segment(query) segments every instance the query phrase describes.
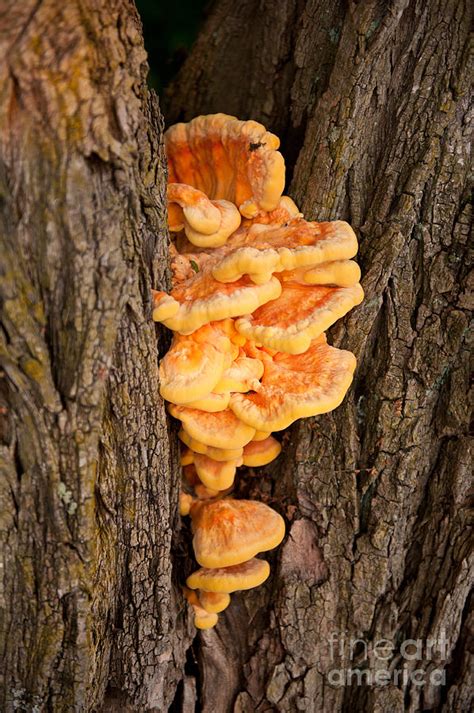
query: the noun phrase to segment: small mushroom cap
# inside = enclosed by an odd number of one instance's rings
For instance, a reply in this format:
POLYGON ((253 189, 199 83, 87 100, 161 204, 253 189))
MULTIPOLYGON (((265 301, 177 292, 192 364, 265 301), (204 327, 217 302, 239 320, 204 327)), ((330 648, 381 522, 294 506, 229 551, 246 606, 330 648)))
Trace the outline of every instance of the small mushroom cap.
POLYGON ((177 203, 182 209, 185 222, 192 228, 204 237, 204 235, 213 233, 219 229, 221 221, 221 215, 219 210, 209 199, 204 193, 188 185, 181 183, 169 183, 167 189, 168 204, 177 203))
POLYGON ((206 629, 212 628, 218 623, 218 617, 216 613, 207 611, 202 606, 197 596, 196 592, 190 590, 186 588, 183 588, 185 597, 189 604, 192 606, 194 614, 194 624, 197 629, 205 630, 206 629))
POLYGON ((239 227, 241 220, 241 215, 234 204, 226 200, 212 201, 202 192, 186 184, 170 183, 168 187, 168 216, 169 228, 171 232, 179 231, 184 227, 187 238, 194 245, 201 247, 217 247, 223 245, 229 236, 239 227), (175 210, 178 205, 180 210, 175 210))
POLYGON ((209 456, 211 458, 218 461, 228 461, 241 459, 243 454, 243 447, 235 449, 225 448, 226 449, 215 448, 202 443, 197 439, 192 438, 182 427, 178 434, 180 440, 194 452, 209 456))
POLYGON ((304 353, 297 355, 278 353, 272 358, 267 355, 265 363, 265 371, 259 392, 244 394, 232 394, 230 407, 238 417, 259 431, 265 428, 277 431, 285 428, 299 418, 313 416, 330 411, 339 405, 351 383, 356 363, 353 353, 328 346, 323 335, 304 353))
MULTIPOLYGON (((230 409, 215 413, 211 413, 170 404, 168 408, 170 414, 182 422, 184 430, 193 438, 206 445, 222 449, 236 449, 241 448, 254 438, 255 430, 238 419, 230 409)), ((197 450, 191 446, 192 450, 197 450)))
POLYGON ((247 275, 232 283, 224 284, 213 278, 209 270, 204 269, 187 280, 178 284, 172 289, 171 294, 155 292, 154 297, 155 308, 153 312, 153 320, 161 322, 170 329, 185 335, 190 334, 210 322, 251 313, 261 305, 279 296, 281 292, 281 284, 275 277, 262 285, 256 285, 247 275))
POLYGON ((280 210, 287 214, 286 216, 282 216, 283 218, 282 222, 287 222, 289 218, 302 217, 302 214, 296 204, 290 196, 283 195, 280 200, 278 205, 276 211, 280 210))
POLYGON ((202 630, 206 630, 214 627, 218 622, 218 615, 214 613, 207 612, 203 607, 199 606, 193 606, 194 616, 194 625, 197 629, 202 630))
POLYGON ((191 495, 187 493, 181 492, 179 499, 179 512, 182 517, 189 515, 191 506, 193 502, 193 499, 191 495))
POLYGON ((159 371, 160 381, 160 393, 163 398, 173 403, 182 404, 206 398, 217 384, 227 368, 231 365, 235 348, 221 327, 221 323, 217 322, 211 325, 207 325, 188 336, 175 335, 171 347, 160 363, 159 371))
POLYGON ((254 121, 240 121, 232 116, 220 114, 197 117, 188 123, 179 123, 169 128, 165 133, 165 144, 168 158, 169 180, 173 182, 182 182, 199 189, 212 199, 226 199, 237 205, 242 215, 251 218, 258 214, 260 210, 270 211, 276 208, 284 188, 285 170, 283 156, 278 152, 279 142, 277 137, 266 131, 265 127, 254 121))
POLYGON ((217 461, 201 454, 194 453, 194 465, 198 475, 203 484, 208 488, 219 491, 232 487, 234 480, 237 466, 241 464, 242 459, 226 461, 217 461))
POLYGON ((311 267, 336 260, 346 260, 355 256, 358 248, 356 236, 351 227, 343 221, 336 221, 325 223, 308 222, 301 219, 294 219, 287 225, 281 226, 253 224, 250 228, 243 226, 231 236, 224 247, 214 254, 211 267, 214 278, 223 282, 232 282, 246 275, 259 284, 271 274, 303 267, 311 267))
POLYGON ((301 285, 293 282, 284 282, 281 296, 258 309, 252 314, 236 320, 236 327, 243 336, 272 349, 291 354, 301 354, 309 348, 312 340, 317 337, 354 307, 362 302, 364 294, 360 284, 345 288, 334 287, 301 285))
POLYGON ((160 322, 168 319, 176 315, 179 310, 179 305, 173 297, 162 291, 152 290, 153 306, 153 310, 152 317, 154 321, 160 322))
POLYGON ((194 535, 193 545, 196 558, 201 567, 212 568, 227 567, 245 562, 260 552, 272 549, 282 542, 285 532, 285 525, 282 517, 264 503, 246 500, 234 500, 225 498, 218 501, 193 503, 191 510, 192 523, 194 535))
POLYGON ((209 592, 201 591, 198 597, 200 603, 205 610, 210 613, 220 613, 228 607, 230 603, 230 595, 226 593, 209 592))
POLYGON ((293 230, 288 239, 286 245, 280 245, 279 250, 281 265, 284 270, 288 270, 306 266, 313 266, 329 261, 353 258, 357 253, 358 247, 357 238, 351 226, 346 221, 316 222, 309 222, 301 220, 292 223, 293 230))
POLYGON ((258 389, 259 381, 263 374, 264 370, 263 362, 261 360, 241 355, 224 371, 220 380, 214 388, 215 392, 220 394, 228 392, 239 392, 244 393, 249 391, 258 389))
POLYGON ((203 608, 199 606, 193 606, 194 614, 194 624, 197 629, 202 630, 206 630, 212 628, 217 624, 218 620, 218 616, 216 613, 212 613, 208 612, 203 608))
POLYGON ((281 444, 274 438, 270 436, 267 439, 258 441, 253 440, 244 447, 243 460, 243 465, 250 467, 257 467, 265 465, 277 458, 281 451, 281 444))
POLYGON ((220 223, 218 229, 210 234, 203 235, 185 223, 184 228, 188 240, 194 245, 204 248, 215 248, 224 245, 231 234, 239 227, 241 220, 241 216, 238 210, 234 204, 228 201, 222 200, 212 201, 212 203, 218 210, 220 214, 220 223))
POLYGON ((228 567, 210 569, 202 567, 188 577, 187 584, 191 589, 199 589, 210 592, 219 592, 230 593, 241 590, 247 590, 261 585, 268 577, 270 573, 270 565, 264 560, 253 558, 240 564, 228 567))

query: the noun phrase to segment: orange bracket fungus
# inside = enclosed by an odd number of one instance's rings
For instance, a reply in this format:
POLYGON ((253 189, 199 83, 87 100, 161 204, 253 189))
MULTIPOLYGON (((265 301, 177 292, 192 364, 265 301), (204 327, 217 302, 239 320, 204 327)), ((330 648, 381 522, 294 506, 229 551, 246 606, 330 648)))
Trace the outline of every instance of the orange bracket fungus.
POLYGON ((282 516, 263 502, 233 499, 232 490, 239 467, 255 468, 266 465, 279 456, 281 444, 271 433, 287 428, 295 420, 328 412, 340 405, 351 383, 356 363, 353 353, 327 345, 325 331, 363 299, 359 268, 354 259, 358 248, 354 230, 344 221, 322 222, 306 221, 290 197, 284 196, 285 166, 277 138, 256 121, 242 121, 222 113, 174 125, 164 134, 168 161, 168 222, 173 241, 170 247, 172 282, 171 292, 153 291, 153 318, 175 332, 171 347, 160 363, 160 393, 169 403, 169 413, 181 422, 183 483, 180 498, 180 515, 191 517, 194 555, 200 568, 188 577, 183 592, 193 611, 196 628, 211 629, 230 602, 230 593, 259 586, 270 576, 270 565, 257 555, 277 547, 286 533, 282 516))

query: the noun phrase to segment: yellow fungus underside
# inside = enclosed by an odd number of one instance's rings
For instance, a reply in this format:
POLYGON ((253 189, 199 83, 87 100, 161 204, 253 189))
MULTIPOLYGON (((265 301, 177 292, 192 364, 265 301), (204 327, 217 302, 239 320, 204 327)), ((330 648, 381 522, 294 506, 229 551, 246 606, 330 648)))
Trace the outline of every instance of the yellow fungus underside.
POLYGON ((261 585, 268 577, 270 573, 270 565, 264 560, 253 558, 243 563, 229 567, 213 568, 201 568, 189 576, 187 580, 187 585, 192 589, 200 589, 204 591, 220 593, 231 593, 237 591, 250 589, 261 585))
POLYGON ((230 594, 221 592, 223 593, 201 591, 198 596, 199 601, 203 609, 204 609, 209 613, 220 613, 228 607, 230 603, 230 594))
POLYGON ((281 451, 281 444, 274 438, 271 436, 264 440, 255 441, 255 439, 244 447, 243 456, 243 465, 249 467, 259 467, 267 464, 277 458, 281 451))
POLYGON ((233 485, 237 466, 241 464, 241 459, 225 461, 217 461, 202 454, 195 453, 193 459, 197 474, 204 485, 208 488, 219 491, 229 488, 233 485))
POLYGON ((170 414, 182 422, 183 428, 191 437, 206 445, 222 449, 238 449, 247 444, 254 437, 255 429, 240 421, 230 409, 216 413, 211 413, 176 405, 170 404, 168 408, 170 414))

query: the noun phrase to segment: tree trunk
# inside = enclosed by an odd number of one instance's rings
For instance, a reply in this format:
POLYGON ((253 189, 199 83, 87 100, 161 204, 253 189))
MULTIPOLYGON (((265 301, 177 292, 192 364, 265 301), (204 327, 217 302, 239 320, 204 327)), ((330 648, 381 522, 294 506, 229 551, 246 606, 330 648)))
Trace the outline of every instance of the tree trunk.
POLYGON ((333 342, 355 352, 359 362, 355 382, 343 405, 334 414, 300 422, 283 435, 284 451, 279 460, 256 478, 250 472, 239 479, 238 493, 267 501, 287 517, 289 538, 271 557, 273 579, 255 591, 235 596, 216 629, 194 637, 179 590, 189 559, 177 516, 176 438, 168 429, 158 389, 157 361, 167 342, 150 321, 150 286, 167 288, 165 178, 159 108, 145 85, 146 65, 138 18, 127 0, 26 1, 0 13, 3 35, 0 46, 1 323, 1 532, 4 539, 1 635, 2 681, 0 707, 8 711, 217 711, 469 711, 468 591, 470 585, 467 492, 470 477, 467 434, 468 284, 468 3, 459 2, 358 2, 218 0, 166 103, 169 121, 218 110, 258 119, 282 137, 291 180, 288 190, 309 219, 345 218, 358 230, 366 301, 330 333, 333 342), (369 686, 375 668, 400 670, 404 666, 429 672, 423 687, 409 680, 369 686), (423 659, 409 661, 402 642, 421 639, 423 659), (366 669, 365 685, 338 681, 350 669, 366 669), (383 638, 394 647, 387 663, 372 647, 383 638), (428 675, 436 668, 446 675, 444 686, 428 675))
POLYGON ((46 1, 3 4, 0 73, 1 291, 1 357, 2 433, 1 528, 3 539, 1 711, 96 711, 106 696, 112 710, 124 710, 131 700, 135 710, 165 710, 172 701, 189 641, 181 598, 172 585, 171 539, 177 524, 176 514, 178 473, 158 387, 158 346, 150 308, 150 287, 166 283, 165 163, 161 141, 162 121, 157 103, 146 87, 146 60, 138 15, 129 1, 46 1))
POLYGON ((365 302, 330 333, 333 343, 356 352, 359 366, 349 396, 333 414, 297 423, 284 435, 284 453, 265 479, 245 480, 241 490, 269 500, 287 516, 289 536, 274 561, 274 579, 266 589, 233 601, 224 624, 202 638, 197 648, 203 709, 223 711, 463 711, 469 710, 468 594, 470 585, 467 492, 470 480, 468 441, 468 236, 470 221, 467 178, 469 169, 467 48, 472 4, 451 0, 363 2, 219 0, 166 100, 168 123, 218 111, 258 120, 280 136, 292 179, 287 190, 309 219, 347 219, 359 234, 365 302), (376 669, 403 668, 425 671, 424 686, 392 679, 385 685, 358 685, 357 674, 337 685, 350 669, 367 669, 359 679, 367 684, 376 669), (422 659, 409 661, 408 638, 423 642, 422 659), (382 647, 381 638, 393 645, 393 654, 384 660, 382 647), (429 638, 437 641, 429 653, 429 638))

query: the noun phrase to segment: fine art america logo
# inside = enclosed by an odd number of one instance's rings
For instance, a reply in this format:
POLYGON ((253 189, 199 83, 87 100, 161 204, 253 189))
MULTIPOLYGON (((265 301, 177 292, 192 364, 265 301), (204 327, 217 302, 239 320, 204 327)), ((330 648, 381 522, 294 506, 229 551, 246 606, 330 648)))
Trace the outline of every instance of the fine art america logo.
POLYGON ((328 640, 330 662, 335 665, 327 673, 327 679, 330 685, 338 687, 343 686, 384 686, 390 684, 404 688, 409 684, 419 687, 428 686, 443 686, 446 682, 445 664, 448 658, 448 648, 444 629, 438 639, 406 639, 396 645, 385 638, 369 642, 360 638, 346 638, 343 634, 333 633, 328 640))

